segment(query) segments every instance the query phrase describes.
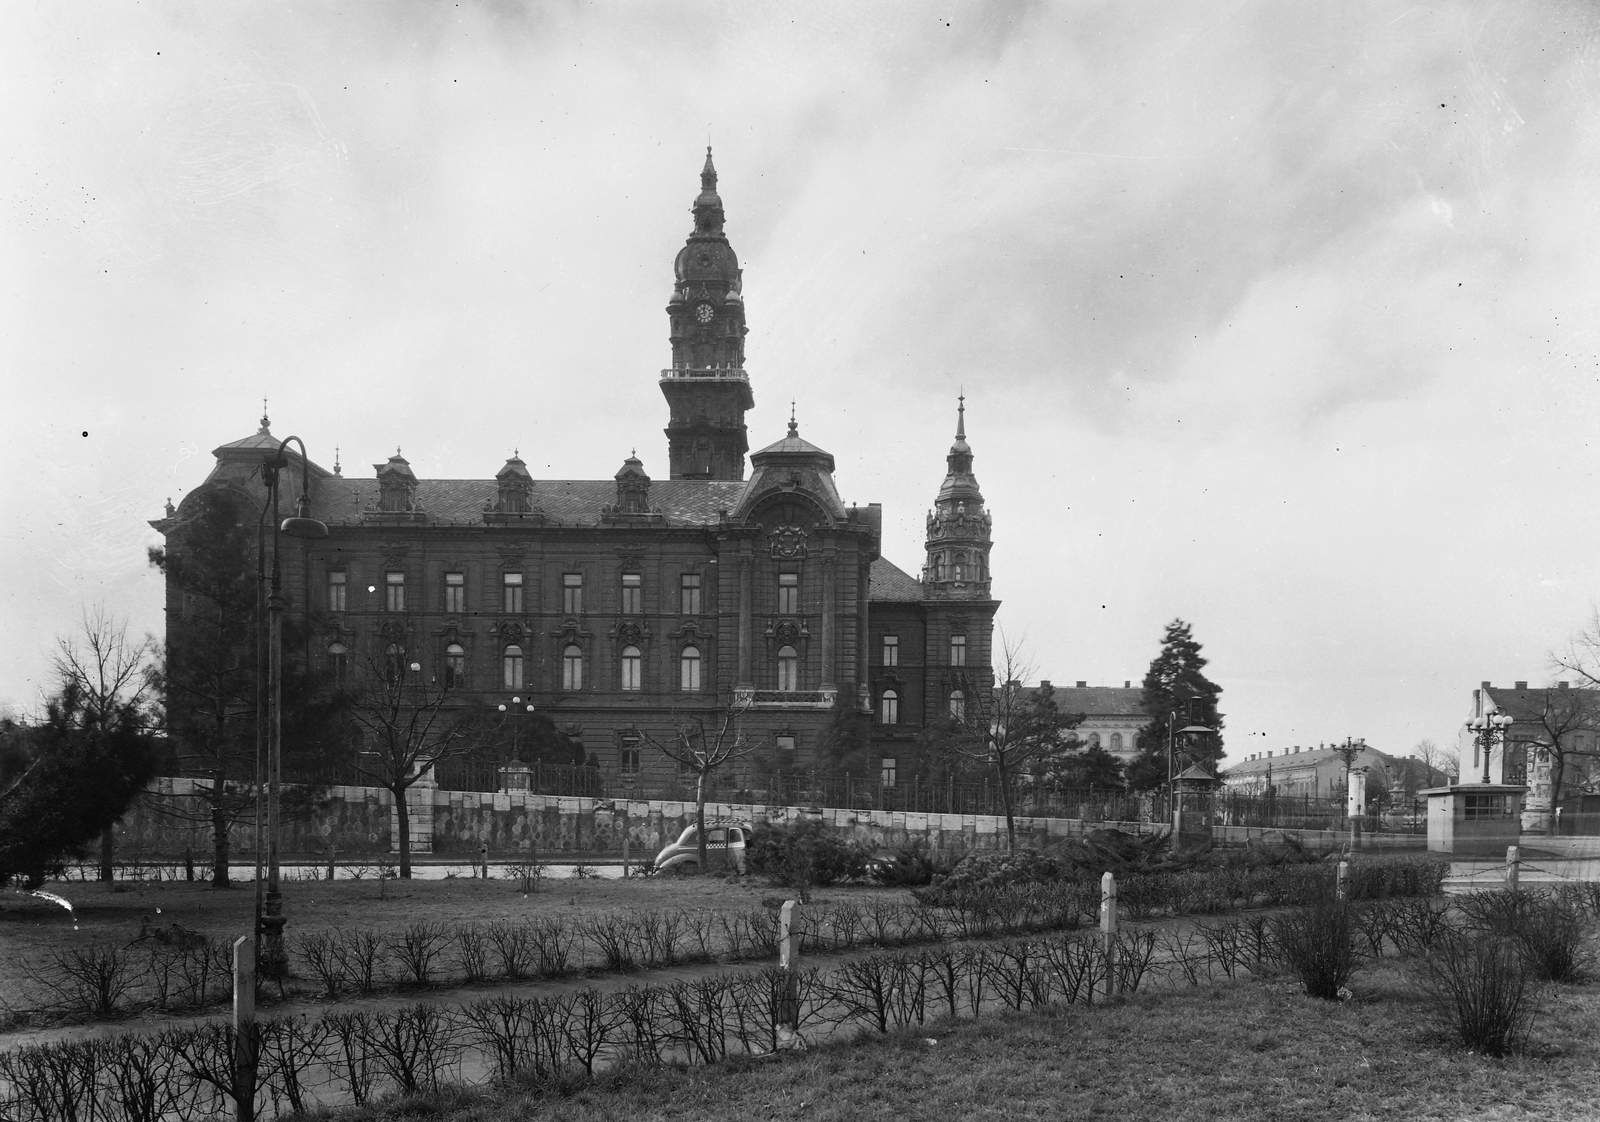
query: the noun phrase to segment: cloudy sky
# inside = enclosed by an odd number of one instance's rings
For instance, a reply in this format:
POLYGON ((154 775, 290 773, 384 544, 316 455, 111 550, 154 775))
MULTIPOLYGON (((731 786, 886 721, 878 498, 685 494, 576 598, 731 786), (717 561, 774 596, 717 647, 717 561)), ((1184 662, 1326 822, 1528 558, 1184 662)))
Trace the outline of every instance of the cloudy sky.
POLYGON ((1111 684, 1142 678, 1168 619, 1190 620, 1223 690, 1230 754, 1357 736, 1393 752, 1453 736, 1478 681, 1548 680, 1549 658, 1600 601, 1600 520, 1590 514, 1600 462, 1600 114, 1600 17, 1588 3, 838 3, 782 4, 56 5, 12 8, 0 54, 0 348, 9 432, 0 446, 0 577, 8 639, 0 656, 0 703, 35 704, 50 643, 96 602, 159 634, 160 586, 145 561, 150 519, 205 478, 213 447, 253 431, 267 395, 275 433, 302 435, 316 461, 364 474, 399 445, 422 476, 490 477, 515 446, 542 477, 608 478, 635 445, 652 475, 665 476, 666 299, 708 135, 715 146, 730 237, 745 267, 755 448, 780 437, 794 398, 803 435, 835 453, 844 496, 886 506, 886 555, 915 573, 960 389, 996 536, 993 566, 1002 626, 1047 679, 1111 684))

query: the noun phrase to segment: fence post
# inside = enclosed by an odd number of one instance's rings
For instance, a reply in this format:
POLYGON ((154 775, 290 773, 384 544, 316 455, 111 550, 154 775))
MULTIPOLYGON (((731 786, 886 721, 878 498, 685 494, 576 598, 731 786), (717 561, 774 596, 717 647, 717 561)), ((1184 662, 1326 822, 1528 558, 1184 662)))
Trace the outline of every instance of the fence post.
POLYGON ((233 1080, 235 1115, 236 1122, 254 1122, 255 1108, 257 1045, 255 1015, 255 948, 253 936, 241 936, 233 942, 233 1022, 234 1033, 233 1080))
POLYGON ((1518 892, 1519 884, 1519 871, 1520 861, 1519 848, 1516 844, 1508 847, 1506 857, 1506 884, 1509 891, 1514 894, 1518 892))
POLYGON ((622 874, 625 879, 631 877, 630 858, 631 826, 631 808, 625 803, 624 823, 622 834, 622 874))
POLYGON ((489 848, 487 842, 483 842, 480 846, 480 874, 483 879, 487 880, 489 877, 488 864, 489 866, 489 848))
POLYGON ((330 882, 334 880, 336 867, 336 847, 331 838, 328 845, 327 862, 327 878, 330 882))
POLYGON ((1117 904, 1117 889, 1114 875, 1107 870, 1101 878, 1100 924, 1105 962, 1105 996, 1108 1001, 1119 992, 1116 963, 1118 923, 1117 904))
POLYGON ((1348 883, 1349 861, 1341 860, 1338 864, 1336 874, 1336 899, 1342 902, 1348 899, 1348 883))
POLYGON ((801 940, 800 922, 801 916, 799 903, 788 899, 780 908, 778 933, 779 967, 782 988, 778 1004, 778 1039, 780 1047, 793 1047, 798 1045, 797 1033, 799 1025, 799 979, 801 940))

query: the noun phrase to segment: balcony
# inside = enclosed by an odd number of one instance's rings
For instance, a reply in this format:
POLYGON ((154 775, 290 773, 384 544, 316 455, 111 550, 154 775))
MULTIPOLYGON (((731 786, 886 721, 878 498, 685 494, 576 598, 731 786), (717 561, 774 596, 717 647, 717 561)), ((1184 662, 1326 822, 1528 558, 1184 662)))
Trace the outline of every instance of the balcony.
POLYGON ((661 381, 730 381, 748 384, 748 377, 744 368, 730 367, 674 367, 661 370, 661 381))
POLYGON ((756 690, 745 688, 736 688, 734 692, 734 704, 738 706, 745 705, 752 709, 763 710, 829 709, 836 703, 837 689, 809 691, 756 690))

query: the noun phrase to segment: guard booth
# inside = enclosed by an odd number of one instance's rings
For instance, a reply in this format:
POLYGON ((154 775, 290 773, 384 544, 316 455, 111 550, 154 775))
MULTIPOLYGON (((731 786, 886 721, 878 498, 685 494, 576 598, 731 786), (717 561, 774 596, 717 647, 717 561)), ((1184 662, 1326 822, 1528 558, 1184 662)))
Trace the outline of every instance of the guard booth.
POLYGON ((1507 847, 1518 844, 1521 831, 1521 811, 1527 788, 1518 784, 1455 784, 1418 792, 1428 800, 1428 851, 1468 856, 1503 856, 1507 847))
POLYGON ((1211 828, 1215 818, 1216 791, 1219 785, 1218 779, 1199 765, 1191 765, 1173 779, 1172 827, 1174 848, 1179 851, 1210 848, 1212 844, 1211 828))

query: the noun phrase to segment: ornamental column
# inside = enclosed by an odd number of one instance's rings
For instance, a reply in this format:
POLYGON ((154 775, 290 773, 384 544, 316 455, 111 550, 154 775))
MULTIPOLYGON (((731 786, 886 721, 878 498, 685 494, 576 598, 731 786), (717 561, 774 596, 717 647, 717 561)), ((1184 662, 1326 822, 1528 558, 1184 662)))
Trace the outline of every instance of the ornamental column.
POLYGON ((824 547, 822 565, 823 593, 821 635, 822 667, 822 680, 820 685, 823 690, 835 689, 835 649, 836 609, 835 586, 835 549, 830 543, 824 547))
POLYGON ((752 624, 752 570, 753 560, 750 554, 750 545, 748 541, 741 543, 741 551, 739 559, 739 602, 738 663, 735 688, 748 688, 752 687, 751 666, 752 624))

